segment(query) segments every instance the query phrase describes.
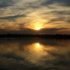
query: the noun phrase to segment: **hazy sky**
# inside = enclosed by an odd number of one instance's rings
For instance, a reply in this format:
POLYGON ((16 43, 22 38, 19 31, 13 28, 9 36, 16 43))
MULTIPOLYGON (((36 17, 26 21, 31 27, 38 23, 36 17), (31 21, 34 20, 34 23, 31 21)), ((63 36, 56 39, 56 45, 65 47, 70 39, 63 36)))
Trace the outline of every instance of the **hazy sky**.
POLYGON ((38 24, 36 23, 40 24, 38 23, 43 24, 39 26, 43 26, 45 28, 64 28, 70 31, 70 0, 0 0, 0 28, 3 29, 10 28, 8 29, 12 29, 16 30, 14 29, 19 29, 20 25, 22 25, 23 30, 25 27, 30 28, 36 24, 38 24))

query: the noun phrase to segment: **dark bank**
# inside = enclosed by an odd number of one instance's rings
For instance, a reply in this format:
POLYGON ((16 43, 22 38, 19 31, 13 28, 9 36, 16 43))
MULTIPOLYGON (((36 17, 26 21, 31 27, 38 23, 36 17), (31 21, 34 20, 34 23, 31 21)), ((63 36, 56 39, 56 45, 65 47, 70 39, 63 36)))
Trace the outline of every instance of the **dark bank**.
POLYGON ((70 35, 62 35, 58 34, 54 35, 45 35, 47 34, 43 35, 37 35, 25 34, 2 34, 1 33, 0 38, 20 38, 33 37, 38 37, 42 38, 55 39, 70 39, 70 35))

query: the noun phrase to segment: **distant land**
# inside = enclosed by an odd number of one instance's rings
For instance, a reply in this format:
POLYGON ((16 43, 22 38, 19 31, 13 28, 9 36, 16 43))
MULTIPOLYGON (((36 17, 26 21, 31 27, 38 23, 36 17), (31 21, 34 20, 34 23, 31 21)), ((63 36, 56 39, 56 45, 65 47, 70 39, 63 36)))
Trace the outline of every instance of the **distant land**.
POLYGON ((46 29, 42 29, 38 31, 26 28, 17 30, 13 30, 5 29, 7 30, 3 29, 0 29, 0 35, 5 34, 13 34, 26 35, 70 35, 70 29, 66 28, 52 28, 46 29))

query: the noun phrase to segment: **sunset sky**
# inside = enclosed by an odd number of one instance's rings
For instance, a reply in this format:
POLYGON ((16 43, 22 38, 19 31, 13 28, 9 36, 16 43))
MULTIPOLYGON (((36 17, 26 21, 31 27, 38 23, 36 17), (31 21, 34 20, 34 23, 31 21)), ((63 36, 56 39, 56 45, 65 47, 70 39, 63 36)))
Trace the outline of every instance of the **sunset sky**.
MULTIPOLYGON (((48 33, 53 34, 57 34, 55 33, 60 34, 70 34, 70 0, 0 0, 0 29, 3 30, 11 30, 9 31, 14 30, 14 31, 19 30, 17 31, 21 30, 19 31, 26 29, 30 29, 35 31, 39 31, 43 29, 43 31, 46 30, 46 32, 44 33, 50 34, 48 33), (51 31, 52 29, 53 33, 51 31)), ((25 33, 24 31, 23 33, 25 33)))

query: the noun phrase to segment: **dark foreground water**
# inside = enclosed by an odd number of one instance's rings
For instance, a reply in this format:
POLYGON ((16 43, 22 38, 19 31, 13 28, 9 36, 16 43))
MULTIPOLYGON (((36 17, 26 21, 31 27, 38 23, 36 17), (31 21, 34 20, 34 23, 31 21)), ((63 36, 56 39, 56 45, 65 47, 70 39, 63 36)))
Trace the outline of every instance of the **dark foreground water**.
POLYGON ((30 38, 14 39, 6 39, 8 38, 4 39, 0 39, 0 70, 70 70, 70 40, 68 40, 60 39, 62 40, 58 39, 51 39, 39 38, 35 37, 37 38, 30 38))

